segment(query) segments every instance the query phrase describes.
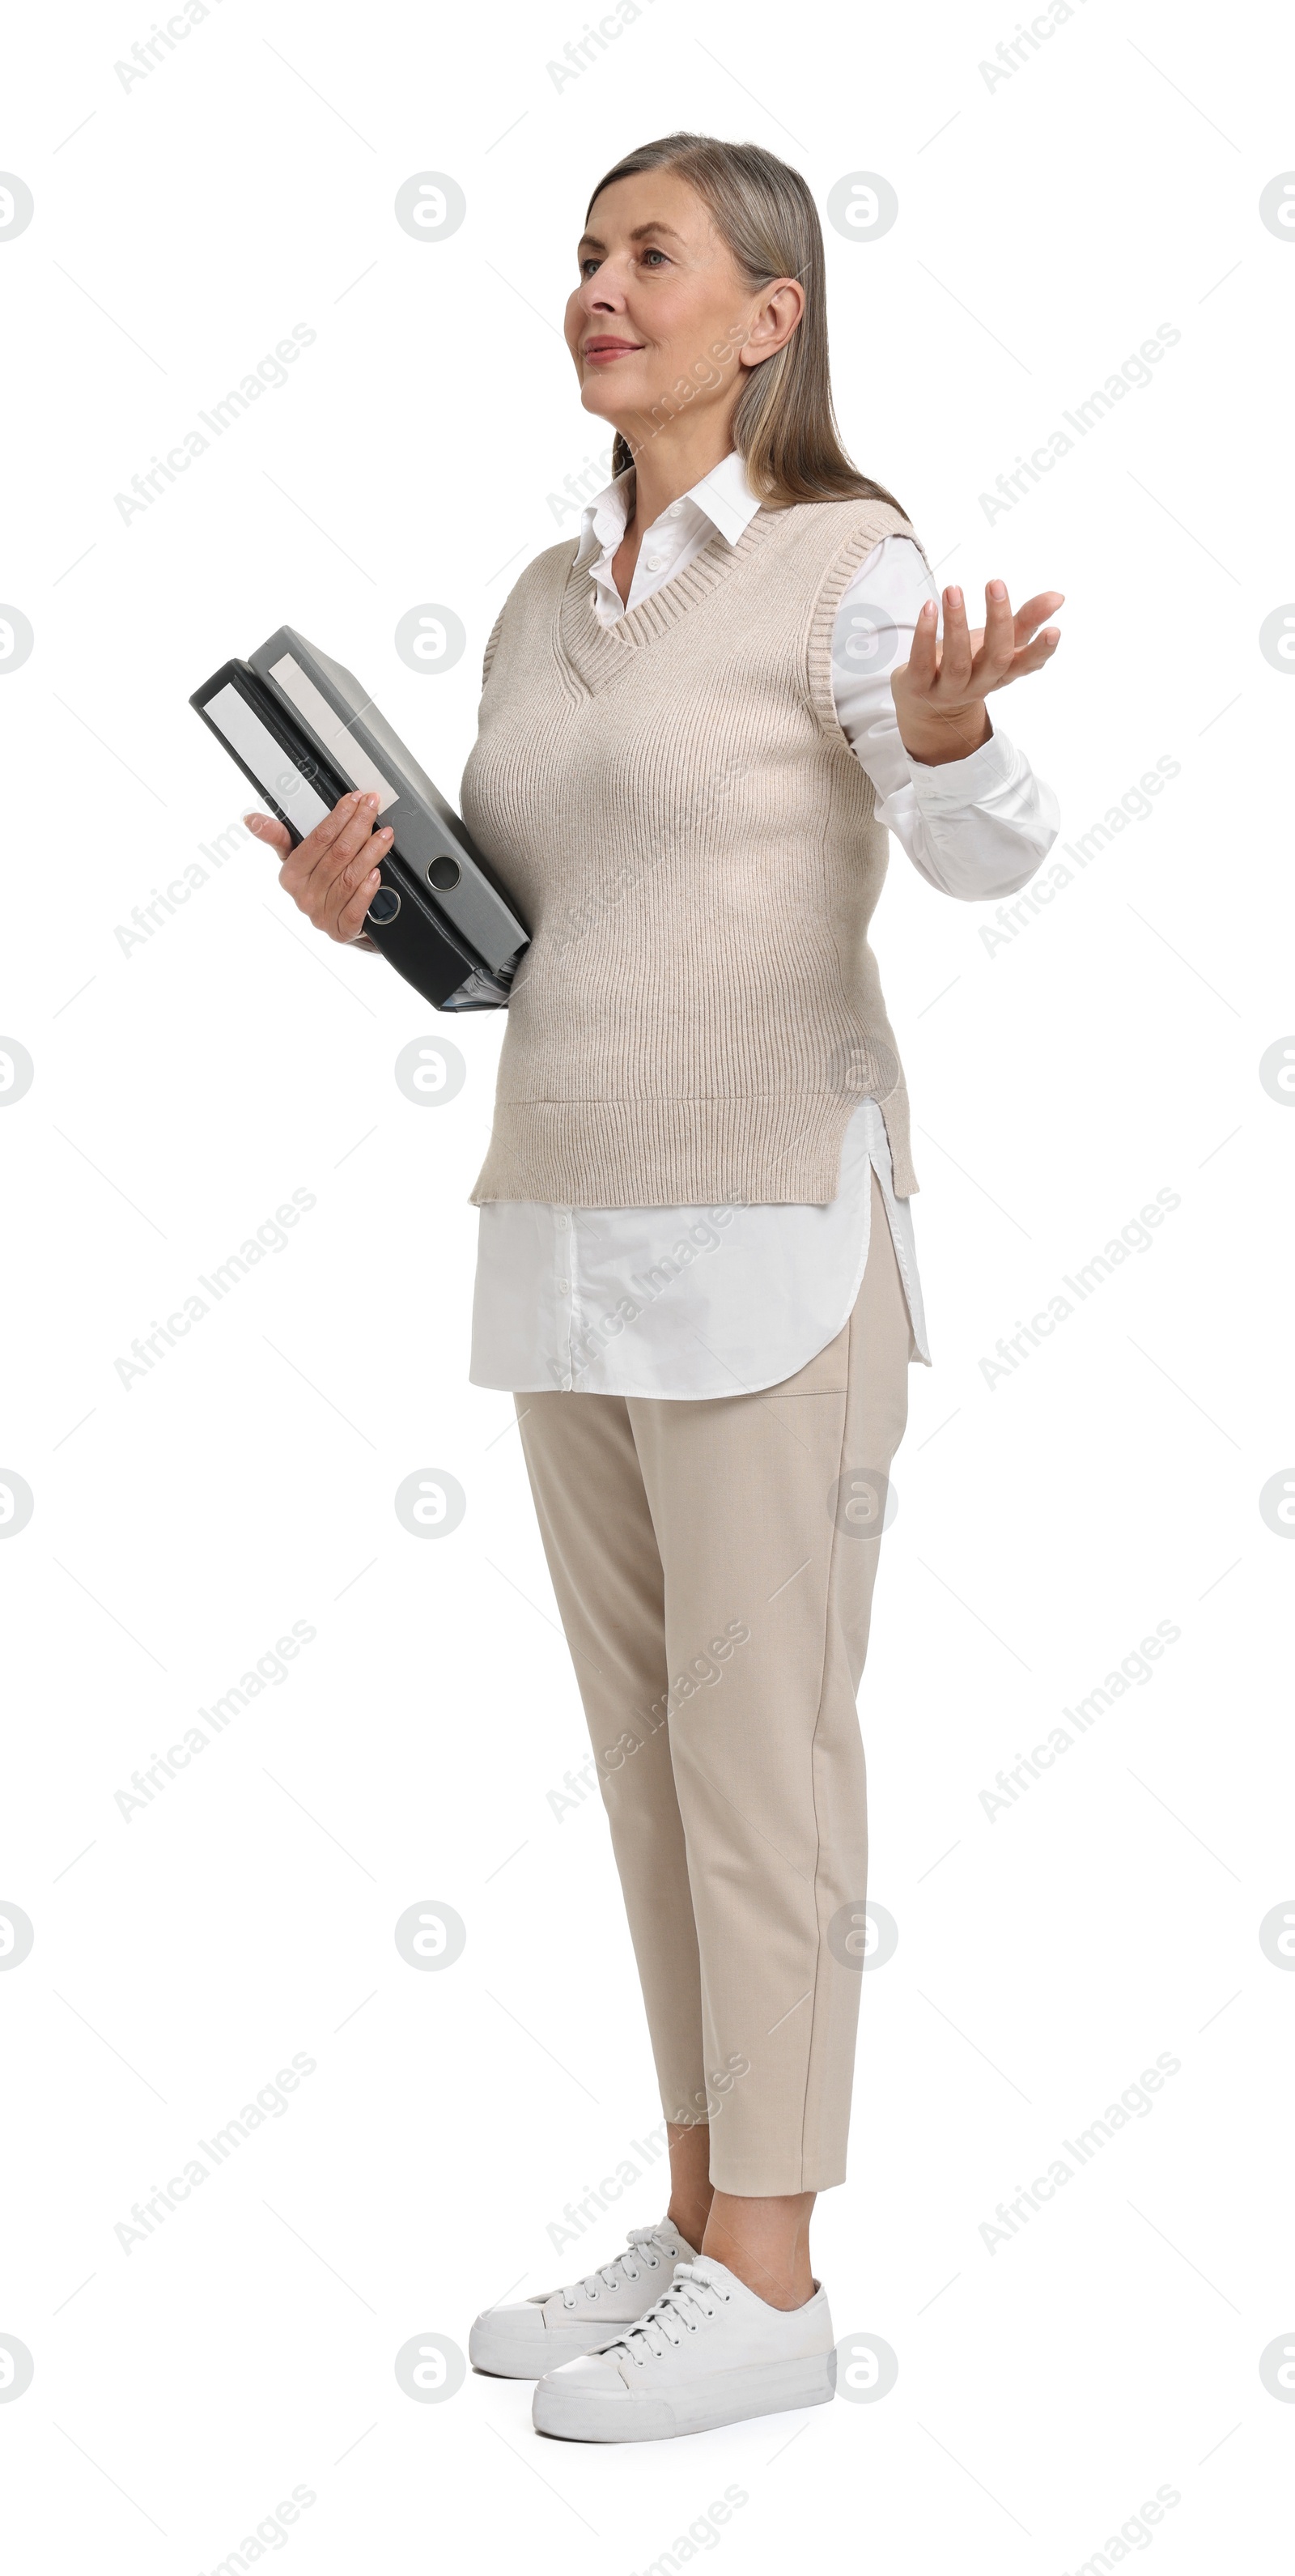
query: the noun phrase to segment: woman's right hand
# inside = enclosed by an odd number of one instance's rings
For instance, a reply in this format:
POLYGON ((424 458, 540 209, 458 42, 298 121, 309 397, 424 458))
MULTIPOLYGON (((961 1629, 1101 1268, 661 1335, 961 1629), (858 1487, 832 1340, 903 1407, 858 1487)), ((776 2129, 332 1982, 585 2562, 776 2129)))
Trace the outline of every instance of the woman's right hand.
POLYGON ((352 943, 363 933, 365 916, 379 882, 377 862, 389 850, 393 837, 390 827, 374 830, 378 800, 373 793, 349 792, 294 850, 286 826, 255 810, 243 817, 248 829, 282 857, 279 881, 315 927, 337 942, 352 943))

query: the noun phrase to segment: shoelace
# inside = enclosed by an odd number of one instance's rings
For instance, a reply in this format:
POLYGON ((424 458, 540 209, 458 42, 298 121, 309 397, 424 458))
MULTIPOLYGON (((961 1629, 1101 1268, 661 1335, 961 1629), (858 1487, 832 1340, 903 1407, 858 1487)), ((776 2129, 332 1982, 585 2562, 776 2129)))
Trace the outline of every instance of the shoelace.
POLYGON ((564 2308, 574 2308, 582 2294, 588 2300, 597 2300, 601 2288, 612 2290, 620 2288, 624 2279, 638 2280, 640 2265, 632 2259, 637 2252, 646 2268, 655 2268, 663 2256, 673 2256, 674 2240, 657 2228, 630 2228, 627 2250, 581 2282, 564 2286, 561 2292, 564 2308), (658 2247, 656 2253, 647 2249, 658 2247))
POLYGON ((727 2302, 732 2294, 721 2291, 708 2270, 686 2263, 679 2263, 669 2287, 634 2326, 616 2340, 616 2344, 603 2348, 603 2359, 623 2349, 638 2368, 644 2367, 648 2356, 663 2357, 667 2350, 678 2348, 683 2336, 674 2330, 677 2325, 689 2333, 698 2331, 698 2318, 712 2319, 717 2312, 714 2300, 727 2302))

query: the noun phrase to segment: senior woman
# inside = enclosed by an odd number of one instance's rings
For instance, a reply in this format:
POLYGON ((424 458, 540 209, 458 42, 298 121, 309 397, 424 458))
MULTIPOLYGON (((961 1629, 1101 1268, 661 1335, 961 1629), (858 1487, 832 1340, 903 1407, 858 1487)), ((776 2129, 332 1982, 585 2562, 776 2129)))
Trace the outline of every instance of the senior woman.
MULTIPOLYGON (((523 571, 488 640, 478 736, 462 781, 462 814, 533 931, 510 1001, 490 1149, 472 1195, 481 1212, 471 1379, 513 1392, 544 1546, 597 1757, 668 2127, 673 2191, 665 2215, 583 2279, 477 2319, 470 2350, 478 2369, 536 2379, 535 2426, 574 2439, 648 2440, 823 2401, 834 2392, 833 2326, 808 2248, 814 2195, 843 2181, 864 1936, 865 1770, 856 1707, 892 1457, 905 1427, 908 1364, 929 1358, 916 1263, 907 1093, 867 934, 893 833, 931 886, 960 899, 1001 898, 1029 880, 1057 834, 1056 800, 989 716, 986 698, 1050 660, 1056 591, 1012 609, 1002 580, 987 584, 984 628, 970 631, 960 589, 938 596, 922 546, 899 504, 844 456, 831 412, 821 231, 806 182, 764 149, 678 133, 630 153, 594 189, 565 324, 585 409, 615 425, 614 478, 568 538, 523 571)), ((370 800, 349 797, 284 863, 280 880, 321 929, 359 938, 383 846, 370 800)), ((287 833, 258 817, 260 836, 285 852, 287 833)))

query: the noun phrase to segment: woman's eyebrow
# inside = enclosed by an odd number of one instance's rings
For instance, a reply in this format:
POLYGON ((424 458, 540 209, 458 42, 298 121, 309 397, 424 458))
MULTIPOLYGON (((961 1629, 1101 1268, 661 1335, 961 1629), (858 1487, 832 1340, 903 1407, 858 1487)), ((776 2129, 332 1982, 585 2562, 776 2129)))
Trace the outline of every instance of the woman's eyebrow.
MULTIPOLYGON (((639 242, 651 235, 668 237, 682 244, 682 237, 671 227, 663 222, 652 220, 634 228, 628 237, 632 242, 639 242)), ((605 252, 606 245, 597 237, 587 233, 582 236, 577 248, 577 257, 589 252, 605 252)))

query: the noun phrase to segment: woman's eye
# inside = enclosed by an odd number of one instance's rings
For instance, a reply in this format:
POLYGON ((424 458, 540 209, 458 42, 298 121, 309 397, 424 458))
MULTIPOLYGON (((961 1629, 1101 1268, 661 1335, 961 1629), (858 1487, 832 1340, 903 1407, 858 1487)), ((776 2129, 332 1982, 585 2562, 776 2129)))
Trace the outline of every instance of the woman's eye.
POLYGON ((644 252, 644 261, 659 261, 666 265, 666 255, 657 248, 650 248, 644 252))

